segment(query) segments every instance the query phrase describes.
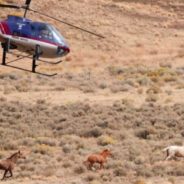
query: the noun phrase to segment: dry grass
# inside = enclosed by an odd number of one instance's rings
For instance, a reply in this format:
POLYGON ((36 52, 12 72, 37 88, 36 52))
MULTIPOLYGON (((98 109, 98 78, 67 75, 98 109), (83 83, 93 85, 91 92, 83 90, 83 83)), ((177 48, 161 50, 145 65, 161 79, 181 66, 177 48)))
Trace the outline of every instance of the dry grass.
POLYGON ((143 179, 138 179, 137 182, 136 180, 134 184, 146 184, 145 180, 143 179))
MULTIPOLYGON (((151 104, 144 105, 138 109, 131 106, 125 106, 121 101, 111 106, 96 106, 79 103, 70 105, 49 107, 43 100, 34 105, 29 105, 18 102, 10 102, 2 98, 0 106, 2 110, 0 119, 1 125, 0 133, 2 138, 0 142, 1 149, 7 153, 10 151, 17 150, 20 146, 24 146, 31 151, 26 162, 22 161, 20 165, 21 175, 18 168, 16 174, 19 178, 30 177, 31 173, 38 173, 38 169, 44 169, 39 175, 45 177, 53 177, 60 169, 64 172, 69 170, 76 175, 80 175, 84 177, 84 181, 92 182, 96 180, 103 183, 108 180, 115 181, 115 178, 128 177, 130 172, 137 176, 143 176, 147 178, 158 175, 163 176, 179 176, 183 175, 183 167, 178 162, 175 166, 170 164, 170 170, 167 169, 166 165, 153 165, 164 158, 164 154, 161 152, 162 148, 169 144, 181 144, 180 138, 182 135, 181 128, 183 125, 182 117, 183 119, 183 104, 178 104, 167 107, 162 107, 151 104), (104 146, 112 150, 113 154, 112 158, 109 158, 105 166, 104 174, 109 171, 113 173, 113 177, 108 178, 104 175, 101 180, 96 172, 89 173, 83 163, 89 153, 98 152, 104 148, 104 146), (152 162, 148 169, 144 166, 152 162), (15 136, 16 140, 12 141, 15 136), (177 136, 173 136, 177 133, 177 136)), ((70 171, 67 175, 70 176, 70 171)))
MULTIPOLYGON (((184 86, 183 80, 184 72, 182 65, 175 67, 174 64, 182 63, 183 53, 182 22, 177 22, 183 19, 183 0, 177 0, 170 3, 160 0, 155 1, 135 0, 92 1, 88 0, 71 0, 66 3, 62 3, 52 0, 47 2, 32 2, 31 6, 36 7, 43 12, 48 11, 52 16, 61 17, 65 16, 72 22, 78 22, 83 27, 92 25, 93 30, 104 34, 107 39, 97 39, 74 31, 47 19, 43 19, 35 14, 29 14, 33 20, 44 21, 48 20, 62 31, 72 47, 71 55, 64 59, 63 65, 53 67, 47 66, 38 67, 39 70, 50 72, 58 71, 59 75, 51 78, 7 71, 1 70, 0 79, 0 158, 4 158, 17 149, 24 147, 30 151, 26 160, 20 160, 15 170, 15 180, 8 180, 8 183, 39 183, 96 184, 133 184, 148 184, 147 180, 157 178, 164 178, 171 183, 178 183, 176 178, 183 175, 183 161, 177 161, 163 162, 164 154, 161 150, 166 146, 172 144, 181 145, 184 135, 183 131, 184 107, 182 95, 184 86), (89 154, 98 152, 107 148, 112 150, 113 156, 107 159, 104 170, 99 171, 95 169, 88 171, 83 163, 89 154)), ((1 17, 4 17, 13 10, 1 10, 1 17)), ((5 1, 17 4, 15 0, 5 1)), ((8 59, 13 59, 10 55, 8 59)))

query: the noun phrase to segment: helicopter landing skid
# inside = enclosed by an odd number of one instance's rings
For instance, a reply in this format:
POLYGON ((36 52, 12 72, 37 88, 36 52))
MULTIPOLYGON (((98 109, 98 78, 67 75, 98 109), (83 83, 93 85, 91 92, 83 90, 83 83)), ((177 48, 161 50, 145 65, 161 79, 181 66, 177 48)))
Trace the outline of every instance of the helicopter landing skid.
MULTIPOLYGON (((41 59, 38 59, 38 61, 49 64, 54 65, 55 65, 59 64, 63 62, 63 60, 56 61, 54 62, 41 59)), ((8 53, 14 55, 19 58, 21 57, 24 58, 28 58, 32 59, 31 55, 33 54, 30 54, 26 56, 21 54, 16 54, 12 52, 10 52, 8 53)))
POLYGON ((5 66, 20 70, 33 73, 45 76, 50 77, 57 75, 57 73, 51 74, 41 73, 36 71, 36 67, 38 66, 36 63, 37 60, 39 60, 39 58, 42 53, 39 45, 36 45, 35 50, 35 54, 33 55, 32 66, 32 70, 29 70, 22 68, 10 65, 8 64, 19 60, 20 60, 24 58, 28 57, 30 56, 23 56, 20 58, 13 61, 7 62, 6 61, 6 56, 8 51, 9 51, 10 46, 10 42, 8 39, 7 42, 3 43, 2 44, 3 52, 2 61, 2 65, 5 66))
POLYGON ((64 61, 60 60, 55 62, 51 62, 44 60, 39 59, 37 60, 48 64, 55 65, 56 65, 60 63, 64 61))

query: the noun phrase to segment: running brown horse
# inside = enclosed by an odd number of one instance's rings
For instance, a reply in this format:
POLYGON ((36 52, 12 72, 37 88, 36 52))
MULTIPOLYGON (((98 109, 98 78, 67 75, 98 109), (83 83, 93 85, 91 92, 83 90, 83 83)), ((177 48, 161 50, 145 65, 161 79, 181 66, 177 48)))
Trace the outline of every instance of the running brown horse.
POLYGON ((19 151, 13 154, 9 157, 6 159, 0 161, 0 170, 4 170, 5 171, 2 179, 3 180, 6 178, 12 177, 13 176, 13 172, 12 172, 15 166, 15 163, 16 165, 18 159, 23 158, 25 159, 25 157, 21 151, 19 149, 19 151), (7 175, 9 171, 10 175, 8 177, 7 175))
POLYGON ((100 164, 100 169, 104 168, 104 165, 103 164, 107 161, 107 157, 112 155, 110 151, 107 149, 103 150, 101 153, 97 154, 93 154, 89 155, 87 159, 84 163, 84 164, 88 165, 88 169, 92 169, 93 165, 93 164, 97 163, 100 164))

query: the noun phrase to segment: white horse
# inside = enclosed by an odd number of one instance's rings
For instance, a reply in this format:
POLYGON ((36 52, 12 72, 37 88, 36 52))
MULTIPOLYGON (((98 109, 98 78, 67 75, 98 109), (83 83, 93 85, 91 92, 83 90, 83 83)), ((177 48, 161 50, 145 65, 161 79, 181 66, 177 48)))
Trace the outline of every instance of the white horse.
POLYGON ((166 152, 167 154, 165 160, 174 159, 172 158, 180 157, 184 157, 184 146, 179 146, 175 145, 177 146, 169 146, 164 149, 163 148, 163 152, 166 152))

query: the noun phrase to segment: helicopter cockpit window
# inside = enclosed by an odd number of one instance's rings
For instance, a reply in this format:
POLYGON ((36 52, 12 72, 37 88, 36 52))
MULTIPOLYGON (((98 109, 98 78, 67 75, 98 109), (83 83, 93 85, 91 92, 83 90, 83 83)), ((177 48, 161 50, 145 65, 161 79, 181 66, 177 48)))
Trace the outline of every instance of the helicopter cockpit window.
POLYGON ((47 39, 52 40, 53 39, 53 35, 51 30, 50 30, 48 26, 40 26, 39 29, 39 38, 49 40, 47 39))

